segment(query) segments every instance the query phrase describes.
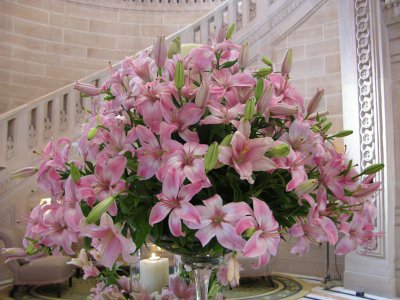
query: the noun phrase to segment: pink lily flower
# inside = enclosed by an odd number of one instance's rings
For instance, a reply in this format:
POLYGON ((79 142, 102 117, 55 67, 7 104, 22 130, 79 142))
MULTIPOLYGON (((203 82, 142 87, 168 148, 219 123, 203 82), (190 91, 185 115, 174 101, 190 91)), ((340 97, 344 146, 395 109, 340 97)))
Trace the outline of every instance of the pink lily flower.
POLYGON ((166 154, 171 153, 181 148, 181 144, 177 142, 170 139, 171 133, 176 129, 175 126, 169 125, 164 122, 162 122, 160 126, 160 142, 156 137, 149 129, 145 127, 140 125, 136 127, 138 138, 140 142, 141 147, 136 150, 137 156, 139 163, 137 174, 144 179, 151 178, 160 168, 163 162, 163 158, 166 154))
POLYGON ((239 129, 234 134, 231 143, 231 147, 225 146, 220 146, 219 161, 226 165, 233 166, 240 176, 240 178, 247 181, 252 184, 255 182, 252 176, 253 171, 269 171, 275 169, 276 167, 275 163, 270 159, 263 155, 272 147, 274 143, 273 139, 268 137, 249 139, 250 132, 249 128, 250 126, 248 121, 241 122, 239 129))
MULTIPOLYGON (((135 127, 133 128, 126 134, 124 129, 116 126, 109 127, 109 131, 105 131, 102 138, 106 145, 104 149, 102 150, 102 154, 105 158, 109 158, 124 154, 126 152, 131 152, 134 156, 135 150, 133 144, 137 139, 137 135, 135 127)), ((100 159, 104 157, 102 157, 97 159, 100 159)))
POLYGON ((169 169, 173 168, 177 170, 180 175, 181 182, 188 178, 190 182, 203 182, 203 187, 207 187, 210 186, 210 182, 206 175, 205 171, 204 162, 204 156, 207 152, 208 146, 206 145, 193 142, 189 142, 180 147, 180 149, 173 152, 167 156, 165 164, 161 167, 157 175, 158 179, 162 180, 169 169))
POLYGON ((210 111, 211 115, 207 116, 202 120, 200 122, 201 125, 206 124, 206 125, 211 124, 228 124, 237 119, 238 115, 243 115, 244 113, 245 104, 240 103, 230 108, 227 108, 218 102, 216 101, 210 101, 208 107, 210 111))
POLYGON ((236 87, 248 87, 253 88, 255 84, 254 78, 250 75, 246 73, 238 73, 233 75, 228 69, 223 69, 221 70, 213 70, 213 77, 215 81, 216 85, 210 89, 213 91, 219 91, 218 98, 219 100, 224 96, 231 107, 238 104, 237 98, 238 99, 236 87))
POLYGON ((188 57, 189 58, 188 69, 191 68, 192 71, 198 73, 202 73, 207 70, 211 68, 213 60, 215 59, 215 55, 211 47, 206 45, 196 48, 192 49, 189 54, 188 57))
POLYGON ((87 254, 85 249, 81 249, 79 254, 77 258, 71 258, 71 261, 67 262, 67 264, 71 264, 79 267, 83 269, 84 273, 83 278, 85 280, 90 277, 97 277, 100 273, 100 271, 94 266, 92 261, 89 261, 87 254))
POLYGON ((215 195, 210 198, 202 201, 206 206, 196 206, 201 216, 201 223, 198 225, 188 224, 189 228, 199 229, 195 235, 200 241, 203 247, 208 244, 214 236, 222 246, 229 249, 241 252, 245 244, 245 242, 241 236, 235 232, 235 224, 244 216, 251 213, 251 209, 245 202, 231 203, 224 205, 220 195, 215 195))
POLYGON ((198 182, 182 186, 181 184, 179 171, 175 169, 171 169, 166 175, 162 187, 162 193, 158 194, 157 197, 160 201, 152 209, 150 215, 149 222, 152 226, 157 223, 161 222, 169 214, 168 224, 172 234, 175 236, 183 236, 181 225, 181 220, 192 222, 198 225, 201 221, 199 213, 195 207, 189 202, 195 194, 196 195, 203 187, 203 182, 198 182))
POLYGON ((104 213, 101 217, 99 226, 95 225, 87 225, 83 218, 81 222, 81 230, 82 234, 95 240, 92 244, 98 253, 99 262, 110 269, 112 268, 119 255, 122 255, 123 260, 127 262, 133 262, 134 258, 130 255, 135 251, 136 248, 132 240, 125 237, 121 234, 121 230, 115 226, 112 219, 108 213, 104 213))
POLYGON ((185 300, 194 300, 195 298, 195 294, 196 290, 194 285, 192 281, 190 284, 186 284, 185 280, 184 279, 177 276, 171 275, 169 278, 169 288, 164 288, 162 291, 161 299, 164 300, 180 299, 185 300))
POLYGON ((374 237, 378 236, 378 234, 371 232, 375 229, 372 223, 366 223, 364 217, 358 213, 354 213, 351 223, 345 222, 340 223, 340 232, 344 233, 345 236, 340 240, 336 246, 336 251, 335 251, 337 255, 343 255, 355 250, 358 245, 366 245, 371 242, 374 237))
MULTIPOLYGON (((94 174, 80 178, 80 184, 79 193, 81 198, 87 200, 89 205, 93 205, 96 200, 101 201, 115 194, 125 190, 125 181, 121 179, 123 173, 127 162, 127 159, 123 156, 118 156, 109 160, 103 165, 99 163, 95 166, 94 174)), ((117 213, 117 208, 114 202, 109 211, 114 215, 117 213)))
POLYGON ((274 89, 274 95, 272 101, 273 104, 280 102, 285 103, 289 105, 299 106, 301 112, 305 112, 304 104, 304 100, 295 88, 291 87, 287 82, 285 78, 281 74, 275 73, 271 73, 268 78, 274 89))
POLYGON ((275 219, 272 212, 266 203, 252 196, 254 213, 253 216, 243 218, 236 224, 236 233, 241 234, 246 230, 253 227, 255 231, 251 237, 246 243, 243 250, 243 255, 249 257, 259 257, 259 260, 257 268, 268 263, 271 255, 275 256, 280 242, 279 224, 275 219))
POLYGON ((175 125, 178 131, 180 137, 187 142, 199 142, 199 139, 197 133, 190 131, 188 127, 198 122, 204 113, 204 109, 199 108, 193 103, 188 103, 184 105, 178 109, 174 104, 171 99, 161 99, 161 109, 162 115, 166 123, 171 125, 175 125))

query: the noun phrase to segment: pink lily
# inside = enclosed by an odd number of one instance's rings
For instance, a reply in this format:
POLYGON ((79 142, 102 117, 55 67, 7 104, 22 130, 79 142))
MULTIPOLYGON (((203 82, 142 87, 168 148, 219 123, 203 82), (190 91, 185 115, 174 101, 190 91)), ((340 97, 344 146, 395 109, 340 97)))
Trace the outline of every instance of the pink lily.
POLYGON ((275 169, 276 167, 275 163, 270 159, 263 155, 272 147, 274 143, 273 139, 268 137, 249 139, 250 131, 249 129, 250 125, 247 121, 241 121, 239 128, 234 134, 231 143, 231 147, 224 146, 220 146, 219 161, 226 165, 233 166, 240 176, 240 178, 247 181, 252 184, 255 182, 252 176, 253 171, 269 171, 275 169))
POLYGON ((203 187, 203 182, 198 182, 182 186, 181 184, 179 172, 175 169, 171 169, 166 175, 162 187, 162 193, 158 194, 157 197, 160 201, 152 209, 150 215, 149 222, 152 226, 157 223, 161 222, 169 214, 168 224, 172 234, 175 236, 183 236, 181 225, 181 219, 187 221, 199 224, 201 220, 199 213, 195 207, 189 202, 195 194, 196 195, 203 187))
POLYGON ((218 102, 216 101, 210 101, 208 107, 210 111, 211 115, 210 115, 206 117, 202 120, 200 122, 201 125, 206 124, 229 124, 229 123, 237 118, 239 114, 243 116, 244 112, 245 105, 240 103, 230 108, 227 108, 218 102))
POLYGON ((164 288, 162 291, 161 299, 164 300, 176 299, 189 300, 194 300, 195 298, 195 294, 196 290, 194 285, 192 281, 190 284, 186 284, 186 283, 183 278, 181 278, 178 276, 171 275, 169 278, 169 288, 164 288))
POLYGON ((305 111, 304 104, 304 100, 295 88, 291 87, 287 82, 285 77, 280 74, 276 73, 271 73, 268 78, 274 89, 274 96, 271 103, 275 103, 282 102, 290 105, 299 106, 301 112, 305 111))
MULTIPOLYGON (((125 190, 125 181, 121 179, 123 173, 127 162, 127 159, 123 156, 118 156, 109 160, 103 165, 99 163, 95 166, 94 174, 80 178, 80 186, 79 191, 80 197, 87 200, 89 205, 93 205, 96 200, 101 201, 115 194, 125 190)), ((117 213, 117 208, 114 202, 109 211, 114 215, 117 213)))
POLYGON ((290 125, 289 132, 282 136, 281 140, 291 145, 294 150, 305 150, 310 149, 313 145, 316 139, 313 139, 312 132, 310 128, 310 124, 308 122, 297 119, 290 125))
POLYGON ((188 127, 198 122, 203 114, 205 110, 199 108, 193 103, 188 103, 178 109, 174 104, 171 99, 161 99, 161 107, 162 115, 166 123, 171 125, 175 125, 181 138, 188 142, 199 142, 197 134, 189 130, 188 127))
POLYGON ((243 255, 249 257, 259 257, 259 262, 257 268, 268 263, 271 255, 275 256, 280 242, 279 225, 275 219, 270 209, 266 203, 252 196, 254 213, 253 216, 243 218, 236 224, 236 233, 241 234, 246 230, 253 227, 255 231, 249 240, 247 241, 243 250, 243 255))
POLYGON ((101 217, 99 226, 86 224, 83 218, 81 222, 81 230, 84 235, 95 240, 92 244, 98 252, 99 262, 110 269, 112 268, 119 255, 127 262, 132 262, 134 258, 130 255, 135 251, 136 248, 132 240, 125 237, 121 234, 121 230, 115 226, 112 219, 108 213, 104 213, 101 217))
POLYGON ((162 122, 160 126, 160 142, 156 137, 149 129, 145 127, 140 125, 136 127, 138 138, 140 142, 141 147, 136 150, 139 163, 137 174, 144 179, 151 178, 158 171, 162 164, 163 158, 166 154, 171 153, 181 148, 181 144, 177 142, 170 139, 171 133, 175 130, 175 126, 169 125, 164 122, 162 122))
POLYGON ((137 139, 137 134, 135 128, 131 129, 126 135, 124 128, 113 126, 109 128, 109 130, 104 133, 103 141, 105 142, 106 146, 102 152, 107 153, 107 156, 114 157, 118 155, 122 155, 126 152, 131 152, 133 156, 135 150, 134 149, 133 144, 137 139))
POLYGON ((235 232, 235 224, 244 216, 251 213, 251 209, 245 202, 231 203, 224 205, 220 195, 215 195, 210 198, 202 201, 206 206, 196 206, 201 216, 201 221, 200 225, 194 225, 188 224, 189 228, 199 229, 195 235, 200 241, 203 247, 209 243, 211 239, 215 236, 219 243, 225 248, 242 252, 245 242, 240 235, 235 232))
POLYGON ((87 254, 85 249, 81 249, 79 254, 77 258, 71 258, 71 261, 67 262, 67 264, 71 264, 79 267, 83 269, 84 273, 83 278, 85 280, 89 277, 97 277, 100 273, 100 271, 94 266, 92 261, 89 261, 87 254))
POLYGON ((165 164, 161 167, 157 176, 159 180, 163 179, 165 175, 170 168, 176 169, 179 173, 181 178, 182 183, 187 177, 192 183, 200 181, 204 183, 203 187, 209 186, 210 184, 205 172, 204 161, 204 156, 207 151, 208 147, 207 145, 197 143, 193 142, 185 143, 185 144, 167 156, 165 164))

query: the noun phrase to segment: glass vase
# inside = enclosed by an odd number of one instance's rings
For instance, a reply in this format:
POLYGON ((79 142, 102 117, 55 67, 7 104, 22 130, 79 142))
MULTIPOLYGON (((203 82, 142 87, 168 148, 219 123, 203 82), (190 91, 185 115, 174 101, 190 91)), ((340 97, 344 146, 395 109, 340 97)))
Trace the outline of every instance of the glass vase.
POLYGON ((196 292, 196 300, 208 300, 208 293, 209 283, 211 275, 222 261, 222 256, 214 257, 208 255, 203 256, 182 256, 181 258, 182 264, 190 268, 192 274, 192 278, 195 284, 196 292))

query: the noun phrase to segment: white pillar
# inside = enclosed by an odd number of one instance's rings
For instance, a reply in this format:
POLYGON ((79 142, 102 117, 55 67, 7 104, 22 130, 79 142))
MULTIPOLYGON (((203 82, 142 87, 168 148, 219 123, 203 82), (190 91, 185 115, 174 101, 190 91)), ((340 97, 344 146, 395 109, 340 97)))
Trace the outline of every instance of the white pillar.
POLYGON ((383 27, 380 1, 370 0, 352 0, 350 1, 338 1, 341 51, 342 84, 343 112, 344 128, 353 130, 354 134, 345 140, 349 154, 363 168, 373 163, 380 162, 385 163, 385 170, 379 174, 377 179, 383 182, 382 189, 375 198, 375 202, 378 209, 378 217, 376 227, 376 231, 383 233, 383 237, 379 239, 377 248, 365 252, 365 248, 347 256, 345 262, 344 282, 345 288, 393 298, 395 294, 395 239, 394 230, 395 226, 394 171, 394 147, 392 109, 390 90, 384 88, 389 86, 386 76, 389 56, 383 45, 389 43, 383 27))

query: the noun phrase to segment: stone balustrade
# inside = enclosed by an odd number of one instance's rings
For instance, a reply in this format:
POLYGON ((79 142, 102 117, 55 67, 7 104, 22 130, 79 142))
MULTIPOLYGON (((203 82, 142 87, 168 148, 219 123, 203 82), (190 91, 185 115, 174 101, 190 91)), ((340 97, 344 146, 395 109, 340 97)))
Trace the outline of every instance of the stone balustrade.
MULTIPOLYGON (((51 139, 56 139, 61 136, 75 137, 79 134, 81 125, 85 120, 86 110, 90 109, 90 98, 82 98, 78 92, 73 89, 73 83, 5 113, 0 115, 0 167, 6 167, 0 170, 0 195, 4 195, 13 190, 16 183, 10 179, 10 174, 17 169, 34 164, 34 160, 37 155, 32 152, 42 149, 45 144, 51 139)), ((250 23, 255 23, 257 16, 257 5, 262 5, 263 0, 228 0, 223 2, 212 11, 199 20, 167 37, 167 42, 180 35, 182 43, 207 43, 212 33, 222 25, 236 23, 236 30, 235 35, 243 35, 247 28, 251 28, 250 23)), ((109 70, 105 69, 81 79, 81 81, 95 84, 100 86, 109 74, 109 70)), ((178 0, 170 1, 178 5, 178 0)), ((188 3, 197 3, 193 0, 188 1, 188 3)), ((149 4, 151 0, 141 2, 149 4)), ((89 0, 73 0, 84 2, 89 0)), ((212 0, 200 1, 206 3, 212 0)), ((259 17, 266 18, 261 13, 259 17)), ((117 2, 129 2, 127 0, 117 2)), ((118 1, 108 1, 112 3, 118 1)), ((169 1, 160 1, 166 3, 169 1)))

